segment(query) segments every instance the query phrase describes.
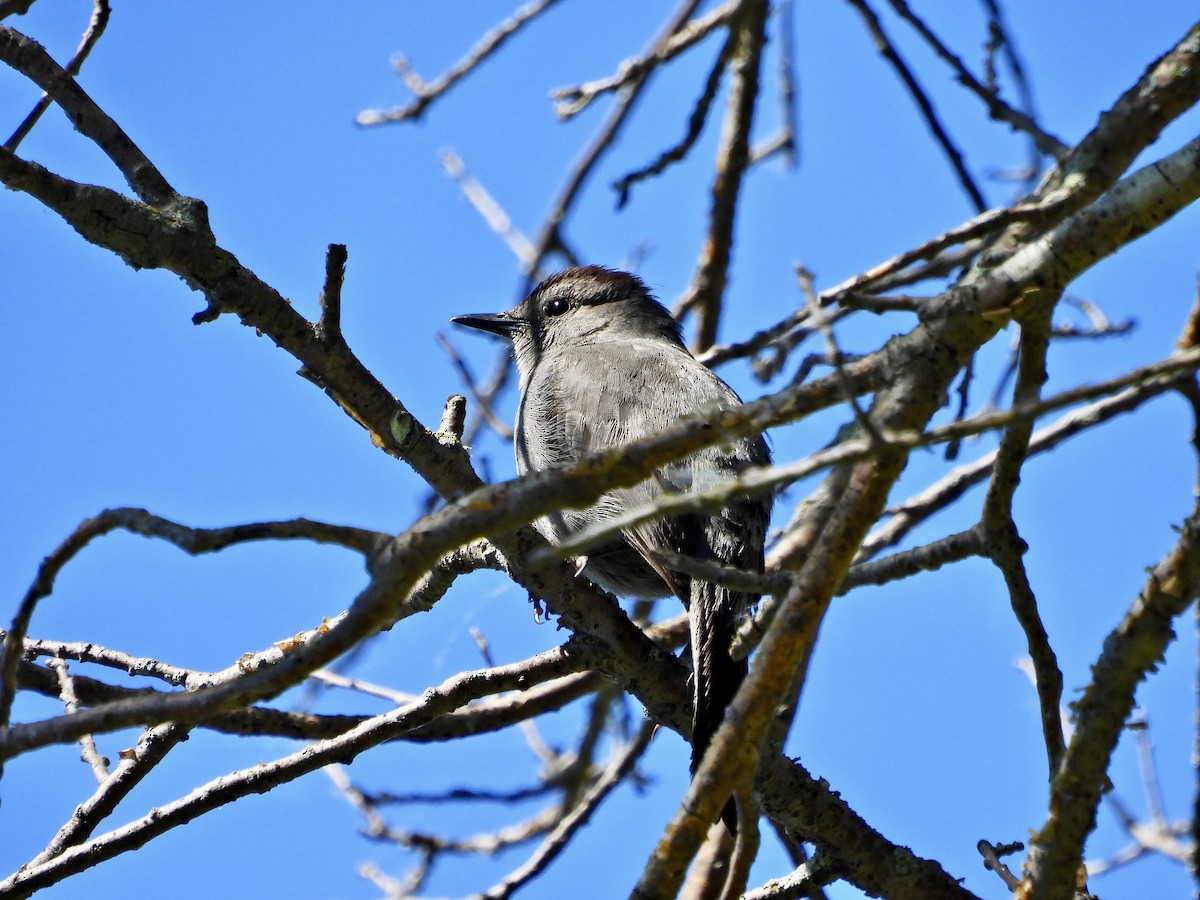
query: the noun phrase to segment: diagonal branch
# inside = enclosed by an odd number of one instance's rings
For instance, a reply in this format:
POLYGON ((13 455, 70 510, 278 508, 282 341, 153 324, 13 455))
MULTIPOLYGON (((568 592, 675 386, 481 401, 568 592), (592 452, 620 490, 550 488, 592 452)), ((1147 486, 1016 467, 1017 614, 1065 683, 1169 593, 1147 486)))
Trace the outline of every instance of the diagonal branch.
POLYGON ((683 160, 695 145, 706 122, 736 41, 736 31, 727 36, 711 67, 700 95, 689 117, 684 137, 650 163, 624 175, 613 184, 613 189, 618 193, 617 208, 622 209, 627 204, 631 187, 636 183, 661 174, 670 166, 683 160))
MULTIPOLYGON (((79 45, 65 69, 69 75, 74 76, 78 74, 84 62, 103 33, 107 25, 111 10, 108 0, 94 0, 92 15, 79 45)), ((50 105, 50 97, 48 93, 44 93, 30 112, 4 144, 5 149, 14 151, 33 128, 50 105)))
POLYGON ((517 9, 512 16, 487 33, 463 58, 433 82, 426 82, 413 71, 404 56, 397 56, 393 61, 394 66, 417 98, 407 105, 384 110, 364 110, 357 115, 355 121, 359 126, 370 126, 407 121, 418 121, 430 104, 445 94, 464 77, 476 69, 524 26, 559 0, 534 0, 517 9))
POLYGON ((63 853, 67 848, 78 845, 89 839, 101 822, 111 814, 119 803, 151 772, 174 747, 187 739, 191 731, 189 727, 168 722, 147 730, 139 739, 135 748, 123 754, 114 770, 99 786, 95 793, 76 808, 69 821, 63 825, 46 847, 26 865, 30 868, 41 866, 63 853))
MULTIPOLYGON (((12 29, 0 25, 0 59, 41 87, 47 96, 61 107, 76 129, 99 147, 117 167, 136 194, 147 203, 168 210, 182 198, 170 185, 158 170, 117 124, 100 109, 75 81, 73 77, 53 60, 40 44, 12 29)), ((4 150, 11 153, 13 149, 6 145, 4 150)))
POLYGON ((651 720, 645 720, 632 740, 626 744, 597 781, 591 785, 571 811, 558 822, 532 856, 523 864, 486 892, 471 899, 484 900, 507 897, 535 878, 562 853, 570 839, 587 825, 599 805, 610 792, 627 778, 648 747, 656 726, 651 720))
MULTIPOLYGON (((656 66, 647 66, 638 69, 622 82, 619 101, 588 146, 574 165, 547 214, 535 243, 535 251, 532 264, 526 270, 525 292, 532 287, 542 261, 552 253, 560 253, 573 265, 579 264, 563 239, 562 224, 581 193, 582 189, 604 155, 615 147, 617 137, 628 121, 656 66)), ((652 57, 670 42, 672 38, 688 25, 689 19, 699 4, 699 0, 684 0, 677 11, 673 14, 648 55, 652 57)))
POLYGON ((966 166, 961 153, 945 129, 930 99, 884 30, 878 17, 865 0, 847 0, 859 12, 872 36, 877 50, 892 66, 913 99, 926 123, 957 176, 960 183, 977 212, 983 212, 989 206, 966 166))
MULTIPOLYGON (((615 75, 583 84, 554 90, 551 94, 557 116, 564 121, 572 118, 588 106, 591 102, 604 94, 619 91, 642 78, 647 71, 671 60, 698 43, 710 34, 728 23, 740 8, 742 0, 729 0, 707 13, 687 21, 683 21, 645 55, 624 61, 615 75)), ((688 10, 689 17, 694 11, 694 6, 688 10)))
POLYGON ((188 795, 151 811, 144 817, 80 845, 72 846, 40 865, 27 867, 0 883, 0 894, 10 898, 23 898, 101 861, 144 846, 148 841, 207 812, 254 793, 260 793, 329 764, 339 762, 460 707, 484 691, 488 693, 519 688, 530 665, 541 659, 559 658, 562 650, 556 649, 533 659, 480 672, 463 672, 427 691, 413 703, 369 720, 339 736, 313 744, 273 762, 230 773, 198 787, 188 795))
POLYGON ((958 56, 951 51, 933 32, 924 21, 915 14, 904 0, 889 0, 890 4, 899 16, 909 23, 943 61, 952 67, 958 82, 978 97, 985 104, 992 119, 1007 123, 1016 131, 1027 134, 1039 152, 1056 159, 1063 159, 1070 147, 1046 131, 1029 115, 1011 106, 1002 100, 997 89, 983 84, 970 71, 958 56))

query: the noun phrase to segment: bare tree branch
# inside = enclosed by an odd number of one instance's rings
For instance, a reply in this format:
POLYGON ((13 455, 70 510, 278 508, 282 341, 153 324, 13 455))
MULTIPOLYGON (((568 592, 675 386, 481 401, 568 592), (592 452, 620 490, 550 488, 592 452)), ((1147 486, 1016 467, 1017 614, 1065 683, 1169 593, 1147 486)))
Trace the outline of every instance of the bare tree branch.
POLYGON ((617 208, 623 208, 628 201, 631 187, 636 183, 661 174, 671 165, 684 159, 696 143, 707 120, 723 75, 728 65, 735 43, 736 33, 730 33, 715 58, 706 81, 689 117, 684 137, 669 149, 661 153, 654 161, 619 178, 612 186, 618 195, 617 208))
POLYGON ((570 814, 564 817, 549 834, 533 856, 501 882, 472 900, 479 900, 507 897, 539 874, 565 847, 570 838, 586 825, 600 803, 609 792, 627 777, 648 746, 656 726, 648 720, 643 723, 636 736, 613 761, 600 779, 590 788, 570 814))
MULTIPOLYGON (((686 22, 673 29, 666 39, 659 42, 645 55, 625 61, 614 76, 576 86, 557 89, 552 92, 556 113, 560 119, 567 120, 575 116, 601 95, 618 91, 636 83, 650 70, 670 61, 705 38, 711 33, 727 24, 741 6, 741 0, 729 0, 708 13, 686 22)), ((694 6, 687 11, 689 16, 694 10, 694 6)))
POLYGON ((431 103, 443 96, 463 78, 470 74, 527 24, 555 4, 558 0, 534 0, 517 9, 513 15, 484 36, 469 52, 466 56, 433 82, 426 82, 417 75, 403 55, 397 55, 393 60, 394 66, 417 99, 406 105, 385 110, 364 110, 357 115, 356 123, 361 126, 371 126, 404 121, 418 121, 431 103))
MULTIPOLYGON (((1027 547, 1020 535, 1013 516, 1013 499, 1019 480, 1019 472, 1027 455, 1033 428, 1032 420, 1016 421, 1006 429, 996 456, 981 518, 985 551, 1005 578, 1014 613, 1025 634, 1039 700, 1048 767, 1048 780, 1053 780, 1058 773, 1064 748, 1064 736, 1059 712, 1063 689, 1063 677, 1040 614, 1023 560, 1027 547)), ((1021 320, 1021 343, 1018 379, 1013 404, 1036 402, 1047 379, 1045 362, 1050 340, 1050 324, 1056 296, 1040 297, 1029 295, 1021 320)))
MULTIPOLYGON (((56 674, 60 690, 60 697, 68 714, 77 711, 81 706, 75 691, 73 681, 65 661, 60 659, 53 659, 48 662, 48 666, 56 674)), ((83 735, 80 739, 81 759, 88 764, 99 782, 103 783, 108 777, 109 773, 108 769, 109 761, 101 756, 91 735, 83 735)))
POLYGON ((728 278, 728 270, 734 237, 734 219, 745 172, 750 162, 751 131, 759 90, 759 81, 769 4, 766 0, 743 0, 737 16, 731 23, 731 84, 716 163, 716 177, 713 184, 708 228, 697 270, 687 291, 675 306, 681 312, 696 310, 699 319, 695 345, 702 352, 716 341, 722 299, 728 278))
POLYGON ((1074 705, 1076 727, 1066 747, 1061 766, 1071 774, 1068 784, 1058 777, 1052 783, 1048 818, 1030 847, 1028 864, 1034 874, 1031 898, 1071 898, 1075 872, 1081 864, 1085 839, 1094 827, 1099 800, 1108 787, 1107 764, 1132 709, 1135 688, 1160 661, 1168 643, 1174 639, 1173 621, 1194 602, 1200 587, 1200 507, 1195 508, 1184 524, 1178 542, 1160 562, 1150 569, 1148 579, 1119 626, 1110 633, 1092 670, 1092 679, 1074 705))
MULTIPOLYGON (((67 849, 41 865, 26 867, 0 884, 0 896, 21 898, 101 861, 142 846, 152 838, 202 814, 251 793, 259 793, 321 767, 346 758, 454 710, 482 691, 491 692, 519 687, 532 661, 476 672, 469 672, 454 676, 438 688, 428 690, 415 702, 371 719, 340 736, 314 744, 271 763, 253 766, 208 782, 186 796, 155 809, 142 818, 89 841, 67 849)), ((555 649, 542 658, 558 658, 560 651, 555 649)))
MULTIPOLYGON (((1200 198, 1200 138, 1131 173, 1133 161, 1200 97, 1200 29, 1194 27, 1106 112, 1078 146, 1066 149, 1040 124, 998 5, 988 0, 989 38, 981 79, 901 0, 890 4, 993 115, 1022 131, 1058 164, 1027 197, 1007 208, 983 211, 981 193, 924 92, 865 2, 854 2, 919 106, 981 214, 822 293, 810 287, 807 305, 737 342, 716 346, 744 172, 755 160, 797 141, 788 77, 780 88, 785 126, 779 137, 752 143, 770 3, 736 0, 697 16, 698 2, 681 2, 650 47, 607 78, 566 91, 557 104, 565 116, 612 92, 613 108, 568 174, 534 242, 523 239, 495 200, 451 159, 448 168, 496 233, 508 240, 531 281, 550 257, 584 258, 565 235, 589 180, 622 133, 653 75, 708 35, 725 28, 728 42, 698 81, 686 138, 648 167, 656 171, 689 152, 715 101, 724 68, 732 71, 706 238, 685 303, 697 309, 705 362, 749 358, 760 378, 793 382, 735 410, 701 411, 651 437, 567 469, 483 487, 465 448, 510 370, 504 364, 483 384, 457 363, 480 408, 468 425, 462 396, 447 399, 436 432, 425 427, 356 359, 340 329, 347 248, 329 244, 317 320, 311 322, 215 241, 203 202, 180 194, 129 137, 36 42, 0 27, 0 59, 35 83, 124 174, 132 193, 81 183, 0 148, 0 181, 37 199, 90 241, 136 266, 173 271, 206 299, 197 324, 230 312, 280 346, 385 451, 409 463, 431 490, 430 511, 399 536, 302 520, 194 530, 139 510, 111 510, 81 524, 42 564, 0 649, 0 759, 79 739, 100 784, 41 853, 0 887, 2 896, 25 896, 250 793, 267 790, 385 743, 452 740, 518 725, 539 772, 526 784, 394 792, 364 790, 330 769, 372 838, 412 850, 415 865, 403 880, 367 870, 385 891, 421 891, 441 853, 485 854, 543 839, 531 857, 481 896, 510 896, 545 870, 621 780, 642 781, 636 765, 656 724, 688 736, 691 714, 685 661, 673 657, 687 625, 683 615, 652 627, 653 601, 639 600, 630 616, 559 559, 653 518, 707 509, 735 493, 771 491, 827 469, 823 483, 793 512, 762 576, 670 554, 673 569, 770 595, 739 635, 738 653, 757 649, 750 674, 634 891, 640 897, 674 897, 716 814, 716 798, 738 793, 741 837, 728 879, 715 863, 692 884, 741 896, 757 847, 759 807, 785 839, 796 873, 749 896, 815 896, 836 878, 888 898, 972 897, 936 860, 922 859, 876 830, 826 783, 783 754, 824 616, 835 596, 985 554, 1000 568, 1029 645, 1045 737, 1052 802, 1019 880, 1002 861, 1015 847, 981 842, 980 852, 1009 888, 1036 897, 1065 897, 1074 884, 1136 687, 1174 639, 1172 623, 1200 590, 1200 505, 1100 653, 1078 707, 1079 725, 1065 741, 1060 723, 1062 681, 1024 564, 1012 497, 1031 456, 1169 390, 1180 392, 1200 418, 1196 308, 1174 355, 1100 383, 1042 397, 1046 351, 1053 338, 1113 334, 1130 327, 1082 301, 1077 319, 1052 328, 1052 309, 1074 278, 1200 198), (195 554, 250 540, 299 538, 337 544, 364 555, 370 581, 343 613, 212 673, 95 644, 30 638, 31 618, 64 569, 92 539, 115 528, 161 538, 195 554), (477 639, 487 666, 425 690, 400 690, 327 668, 370 637, 437 603, 457 576, 481 568, 501 569, 573 633, 560 648, 498 667, 482 634, 477 639), (552 551, 528 523, 567 507, 584 507, 695 452, 835 407, 854 420, 833 445, 631 513, 552 551), (195 726, 228 734, 283 735, 316 741, 303 751, 219 778, 104 835, 97 832, 119 803, 195 726), (434 822, 407 829, 384 815, 386 801, 503 802, 538 797, 547 804, 526 818, 461 838, 434 822), (885 506, 912 449, 1003 429, 1000 448, 895 509, 885 506), (1023 327, 1012 404, 969 415, 972 360, 1014 319, 1023 327), (396 703, 385 715, 320 715, 256 705, 310 679, 356 692, 333 699, 396 703), (880 552, 990 475, 979 524, 878 560, 880 552), (62 699, 67 713, 10 725, 12 702, 20 689, 62 699), (874 325, 862 313, 889 316, 891 339, 854 353, 841 323, 874 325), (135 725, 142 741, 108 768, 90 737, 135 725), (590 696, 576 706, 581 728, 564 746, 536 718, 590 696), (997 63, 1006 59, 1021 95, 1019 110, 999 98, 997 63), (950 424, 931 425, 957 382, 961 412, 950 424), (816 332, 826 347, 795 364, 792 355, 816 332), (118 681, 122 670, 160 680, 157 687, 129 687, 118 681), (1036 433, 1038 416, 1087 403, 1036 433), (904 288, 937 279, 929 297, 904 288), (603 748, 621 744, 605 766, 603 748)), ((396 119, 419 116, 553 1, 526 5, 434 84, 399 63, 417 98, 396 119)), ((1146 776, 1148 816, 1144 823, 1111 801, 1134 844, 1114 861, 1151 852, 1184 853, 1150 777, 1146 776)), ((30 4, 0 0, 0 19, 30 4)))
POLYGON ((912 10, 904 0, 889 0, 890 5, 901 17, 911 25, 940 57, 955 71, 957 80, 985 103, 991 118, 1008 123, 1013 129, 1028 135, 1040 153, 1061 160, 1069 149, 1062 141, 1043 130, 1032 117, 1012 107, 1000 98, 998 90, 993 86, 987 86, 976 79, 958 56, 954 54, 912 10))
POLYGON ((877 51, 890 63, 912 97, 931 132, 942 149, 966 194, 978 213, 982 213, 989 205, 966 166, 961 153, 950 137, 935 110, 931 100, 884 30, 878 17, 865 0, 848 0, 858 10, 874 40, 877 51))
MULTIPOLYGON (((65 68, 66 72, 72 76, 77 75, 86 59, 106 28, 111 11, 108 0, 93 0, 93 8, 89 23, 75 52, 65 68)), ((44 93, 34 107, 3 145, 8 151, 15 151, 23 139, 27 136, 51 104, 49 93, 44 93)), ((0 8, 0 20, 9 13, 0 8)))

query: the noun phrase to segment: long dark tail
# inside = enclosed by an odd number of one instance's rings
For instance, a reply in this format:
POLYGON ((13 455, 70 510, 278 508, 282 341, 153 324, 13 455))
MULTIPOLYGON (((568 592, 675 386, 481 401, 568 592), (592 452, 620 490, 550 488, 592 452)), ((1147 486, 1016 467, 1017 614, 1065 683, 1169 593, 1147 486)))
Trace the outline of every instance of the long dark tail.
MULTIPOLYGON (((694 686, 694 705, 691 771, 693 777, 723 720, 727 706, 731 703, 747 672, 745 660, 736 661, 730 656, 729 649, 735 631, 740 597, 728 590, 694 578, 690 586, 689 620, 694 686)), ((731 796, 720 815, 732 835, 737 834, 737 814, 735 802, 731 796)))

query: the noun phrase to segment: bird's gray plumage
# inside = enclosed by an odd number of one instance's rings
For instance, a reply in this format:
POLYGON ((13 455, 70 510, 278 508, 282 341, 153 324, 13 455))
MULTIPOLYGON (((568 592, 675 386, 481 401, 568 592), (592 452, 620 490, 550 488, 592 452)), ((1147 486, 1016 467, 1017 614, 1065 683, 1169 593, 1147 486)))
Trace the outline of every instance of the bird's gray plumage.
MULTIPOLYGON (((521 304, 505 313, 456 317, 454 322, 500 334, 512 340, 522 390, 515 435, 517 470, 522 473, 569 465, 588 455, 658 432, 678 419, 709 409, 739 406, 737 394, 685 349, 678 325, 636 276, 595 266, 568 269, 544 280, 521 304)), ((689 610, 694 678, 693 773, 747 670, 730 656, 729 649, 738 618, 755 597, 719 587, 671 569, 654 558, 651 551, 662 550, 760 572, 770 500, 744 497, 728 499, 719 512, 689 513, 636 526, 612 542, 588 549, 584 576, 620 596, 648 598, 676 594, 689 610)), ((632 487, 612 490, 587 509, 556 512, 535 525, 554 544, 594 523, 650 503, 668 492, 685 491, 731 479, 748 466, 768 463, 769 453, 761 435, 703 449, 632 487)), ((722 816, 733 829, 736 815, 731 803, 722 816)))

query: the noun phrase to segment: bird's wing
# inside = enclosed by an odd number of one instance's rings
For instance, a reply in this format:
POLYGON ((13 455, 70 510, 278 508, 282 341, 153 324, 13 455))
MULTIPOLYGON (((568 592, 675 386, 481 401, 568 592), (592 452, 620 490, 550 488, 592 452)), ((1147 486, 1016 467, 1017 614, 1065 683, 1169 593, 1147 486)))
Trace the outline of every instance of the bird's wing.
MULTIPOLYGON (((713 406, 727 408, 741 403, 734 392, 707 368, 682 349, 656 341, 626 340, 559 350, 539 360, 525 391, 517 426, 525 433, 518 443, 518 467, 521 472, 570 465, 587 454, 602 451, 658 432, 679 419, 713 406)), ((730 446, 706 448, 681 461, 664 466, 635 486, 617 489, 603 496, 593 508, 602 518, 649 504, 667 493, 697 489, 735 476, 749 462, 766 463, 767 449, 761 438, 733 440, 730 446)), ((688 602, 688 587, 650 552, 659 548, 707 558, 704 524, 712 517, 702 514, 644 523, 627 530, 626 539, 684 602, 688 602)), ((567 533, 581 529, 592 512, 564 511, 556 526, 567 533)), ((740 515, 721 516, 734 525, 740 515)), ((756 567, 754 560, 745 560, 748 567, 756 567)))

